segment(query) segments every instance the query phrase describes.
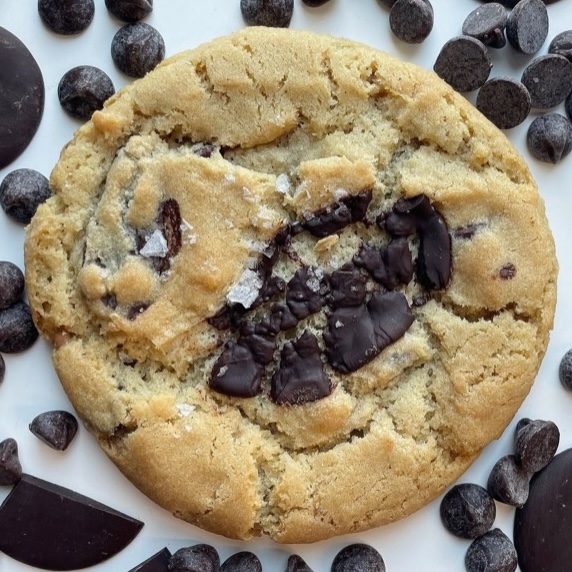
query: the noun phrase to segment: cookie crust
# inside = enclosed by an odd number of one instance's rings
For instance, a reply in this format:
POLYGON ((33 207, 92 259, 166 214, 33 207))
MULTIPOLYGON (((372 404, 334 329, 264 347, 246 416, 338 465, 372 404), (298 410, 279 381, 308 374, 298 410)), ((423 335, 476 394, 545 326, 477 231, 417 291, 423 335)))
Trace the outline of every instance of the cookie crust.
MULTIPOLYGON (((392 522, 424 506, 464 472, 486 444, 500 435, 530 390, 545 351, 555 310, 557 263, 541 197, 526 164, 501 133, 435 75, 352 41, 291 30, 250 28, 164 60, 155 71, 116 94, 67 144, 50 178, 54 196, 39 209, 27 232, 25 248, 27 284, 34 318, 42 334, 53 343, 55 369, 78 414, 122 472, 148 496, 180 518, 216 533, 245 540, 264 533, 283 543, 311 542, 392 522), (399 200, 425 194, 446 220, 451 238, 452 275, 446 288, 429 293, 423 303, 412 304, 420 286, 415 282, 402 288, 416 320, 404 335, 359 370, 343 375, 324 364, 333 386, 330 396, 302 405, 284 406, 271 402, 266 390, 250 399, 223 396, 207 386, 213 363, 228 335, 209 323, 247 271, 284 225, 334 204, 341 194, 354 196, 368 188, 373 194, 368 212, 372 221, 399 200), (140 252, 135 231, 156 225, 158 213, 163 217, 162 234, 180 237, 151 243, 149 232, 142 241, 169 262, 159 268, 140 252), (176 201, 180 219, 165 204, 176 201)), ((295 237, 295 249, 305 264, 329 270, 352 256, 372 230, 360 222, 320 239, 303 232, 295 237)), ((297 330, 323 331, 324 311, 304 320, 297 330)))

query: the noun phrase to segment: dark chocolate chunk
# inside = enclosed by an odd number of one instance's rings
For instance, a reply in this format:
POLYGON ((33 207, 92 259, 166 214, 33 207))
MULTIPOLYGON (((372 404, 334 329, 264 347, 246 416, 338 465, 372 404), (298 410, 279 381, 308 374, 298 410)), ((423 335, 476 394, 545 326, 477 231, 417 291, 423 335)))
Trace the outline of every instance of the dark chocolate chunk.
POLYGON ((440 516, 445 527, 453 534, 461 538, 470 539, 475 539, 490 530, 496 515, 496 507, 493 499, 486 489, 478 485, 470 483, 463 483, 452 487, 443 498, 440 505, 440 516))
POLYGON ((548 35, 549 23, 548 13, 545 4, 542 0, 520 0, 509 14, 506 29, 507 41, 518 51, 528 55, 533 54, 540 50, 548 35))
POLYGON ((247 24, 259 26, 279 27, 288 28, 293 14, 294 0, 240 0, 240 6, 242 15, 247 24))
POLYGON ((383 285, 388 289, 393 289, 400 284, 408 284, 411 280, 413 276, 413 261, 407 240, 402 237, 398 237, 391 240, 389 244, 378 249, 367 243, 362 245, 357 255, 355 255, 353 260, 356 265, 366 270, 372 277, 377 282, 383 285))
POLYGON ((104 71, 94 66, 82 65, 73 68, 63 75, 58 85, 58 99, 63 109, 74 118, 85 121, 90 119, 94 111, 102 109, 105 101, 116 92, 112 81, 104 71))
POLYGON ((328 236, 337 232, 350 224, 364 220, 372 197, 372 191, 366 191, 356 195, 352 195, 344 198, 334 205, 318 211, 310 218, 301 223, 304 229, 308 230, 313 235, 320 238, 328 236))
POLYGON ((144 22, 137 22, 131 24, 127 24, 118 30, 112 40, 111 49, 112 59, 119 70, 131 77, 140 78, 156 67, 165 58, 165 44, 161 35, 155 28, 144 22))
POLYGON ((528 90, 521 82, 509 77, 497 77, 489 80, 481 87, 477 95, 476 106, 479 111, 500 129, 510 129, 522 123, 527 117, 531 108, 531 97, 528 90))
POLYGON ((376 247, 369 243, 362 244, 358 253, 352 258, 355 265, 367 271, 375 281, 382 284, 386 281, 387 275, 386 267, 382 255, 382 249, 376 247))
POLYGON ((220 558, 218 553, 215 548, 210 545, 202 543, 189 547, 182 548, 176 551, 172 556, 169 562, 168 570, 171 572, 218 572, 220 568, 220 558))
POLYGON ((0 353, 0 383, 2 383, 4 379, 5 375, 5 363, 4 359, 0 353))
POLYGON ((465 559, 466 572, 515 572, 517 565, 517 554, 514 546, 511 541, 500 529, 496 528, 487 532, 472 542, 467 551, 465 559))
POLYGON ((0 352, 9 353, 19 353, 31 347, 37 339, 39 334, 34 324, 28 304, 22 301, 18 301, 13 305, 6 309, 0 310, 0 352))
POLYGON ((462 31, 463 35, 471 36, 479 40, 485 45, 492 48, 502 48, 506 43, 505 29, 508 18, 508 12, 502 5, 497 2, 493 2, 482 6, 478 7, 469 13, 462 25, 462 31))
POLYGON ((328 328, 323 336, 326 347, 326 357, 333 368, 343 373, 355 371, 375 358, 382 350, 402 337, 412 324, 414 319, 404 295, 398 292, 375 292, 367 303, 356 307, 339 308, 333 311, 328 318, 328 328))
POLYGON ((269 327, 275 332, 288 330, 296 326, 298 322, 298 320, 287 305, 280 303, 272 305, 269 323, 269 327))
POLYGON ((557 54, 565 57, 572 62, 572 30, 567 30, 556 35, 552 40, 549 45, 548 52, 551 54, 557 54))
POLYGON ((422 194, 411 198, 401 198, 397 200, 393 207, 392 211, 386 214, 380 222, 391 235, 395 237, 406 237, 411 235, 416 232, 423 222, 433 216, 434 210, 427 196, 422 194))
POLYGON ((560 433, 556 424, 550 421, 537 420, 533 420, 517 428, 515 436, 515 457, 516 461, 522 469, 530 473, 539 471, 547 465, 555 454, 559 444, 560 438, 560 433))
POLYGON ((572 390, 572 348, 571 350, 566 351, 561 360, 559 366, 559 378, 563 386, 568 390, 572 390))
POLYGON ((243 345, 249 349, 255 361, 261 365, 268 365, 273 359, 276 346, 276 341, 267 335, 265 328, 258 328, 248 321, 241 326, 241 335, 238 341, 239 344, 243 345))
POLYGON ((523 84, 529 91, 531 98, 531 107, 538 109, 547 109, 556 106, 565 100, 572 90, 572 63, 566 57, 555 54, 547 54, 536 58, 531 62, 527 66, 523 72, 521 80, 523 84))
POLYGON ((170 551, 166 547, 133 568, 128 572, 169 572, 168 564, 171 557, 170 551))
POLYGON ((270 398, 277 404, 299 405, 315 401, 329 395, 333 389, 329 379, 323 369, 323 364, 321 358, 321 351, 316 338, 309 330, 305 330, 303 334, 296 340, 286 343, 282 349, 279 368, 272 377, 270 398))
POLYGON ((310 7, 318 7, 323 5, 327 3, 329 0, 302 0, 304 4, 310 7))
POLYGON ((220 567, 220 572, 262 572, 262 565, 258 557, 253 553, 249 551, 241 551, 230 556, 220 567))
POLYGON ((329 288, 329 293, 327 296, 327 303, 332 308, 336 308, 346 306, 357 306, 364 302, 366 295, 366 279, 358 269, 351 263, 347 263, 337 270, 331 273, 328 278, 329 288))
POLYGON ((482 86, 489 76, 492 64, 487 48, 481 41, 470 36, 458 36, 445 43, 438 55, 433 68, 435 72, 455 90, 461 92, 470 92, 482 86))
POLYGON ((30 431, 43 442, 50 447, 56 450, 62 451, 66 450, 71 443, 77 432, 78 428, 78 422, 74 415, 66 411, 56 410, 42 413, 36 416, 32 421, 29 426, 30 431))
POLYGON ((499 273, 499 277, 504 280, 508 280, 513 279, 516 275, 516 267, 511 263, 507 263, 500 268, 499 273))
POLYGON ((299 320, 303 319, 321 309, 325 302, 324 298, 327 286, 323 277, 318 270, 312 267, 306 267, 297 271, 287 285, 286 296, 286 302, 293 315, 299 320))
POLYGON ((76 34, 85 30, 93 20, 95 9, 94 0, 38 0, 38 11, 41 19, 48 28, 57 34, 68 35, 76 34))
POLYGON ((16 484, 20 479, 22 475, 22 469, 18 454, 18 446, 16 440, 12 438, 8 438, 0 442, 0 486, 10 486, 16 484))
POLYGON ((134 320, 148 309, 151 304, 143 302, 141 303, 135 304, 131 306, 127 309, 127 313, 126 316, 128 320, 132 321, 134 320))
POLYGON ((130 23, 137 22, 148 16, 153 11, 153 0, 105 0, 105 4, 108 11, 119 20, 130 23))
POLYGON ((298 555, 294 554, 289 556, 285 572, 314 572, 303 559, 298 555))
POLYGON ((182 245, 182 232, 181 227, 182 223, 182 219, 178 202, 173 199, 169 199, 162 203, 160 207, 157 219, 157 223, 167 243, 167 255, 161 259, 160 267, 160 271, 164 272, 170 268, 170 259, 177 255, 182 245))
POLYGON ((43 115, 45 96, 45 90, 42 73, 36 61, 26 46, 14 35, 4 28, 0 27, 0 104, 0 169, 6 167, 24 151, 36 133, 43 115))
POLYGON ((225 304, 216 314, 207 320, 209 324, 218 330, 227 330, 234 327, 238 327, 242 318, 246 312, 246 309, 242 306, 238 304, 228 305, 230 304, 225 304))
POLYGON ((423 222, 419 230, 420 240, 417 262, 417 279, 427 290, 437 290, 444 289, 450 280, 451 270, 451 240, 445 220, 436 210, 433 216, 423 222))
POLYGON ((389 22, 392 33, 403 42, 412 44, 421 43, 427 38, 433 29, 434 19, 434 13, 433 8, 429 0, 398 0, 392 4, 389 15, 389 22))
POLYGON ((75 570, 98 564, 116 554, 131 542, 142 528, 143 523, 87 497, 55 484, 24 474, 0 506, 0 551, 13 558, 30 566, 51 570, 75 570))
POLYGON ((489 476, 487 484, 487 490, 495 500, 512 506, 519 507, 523 506, 528 497, 530 474, 517 464, 516 460, 514 455, 507 455, 498 460, 493 467, 489 476))
POLYGON ((45 201, 50 197, 51 193, 48 179, 40 173, 32 169, 24 168, 20 168, 8 173, 0 185, 0 204, 8 216, 19 223, 28 224, 35 213, 39 205, 45 201))
POLYGON ((572 559, 572 542, 570 542, 570 531, 572 527, 572 478, 572 448, 555 456, 546 468, 535 474, 531 480, 528 500, 522 508, 515 511, 514 532, 513 536, 521 572, 569 572, 572 559))
POLYGON ((229 341, 225 345, 223 350, 213 367, 208 384, 211 389, 223 394, 238 397, 252 397, 258 394, 261 388, 262 375, 264 370, 263 366, 256 362, 250 349, 245 345, 229 341))
POLYGON ((7 261, 0 261, 0 309, 4 309, 11 306, 21 299, 24 291, 25 281, 24 275, 21 269, 14 263, 7 261))
POLYGON ((527 134, 527 146, 529 151, 534 158, 544 162, 548 162, 556 164, 568 155, 572 149, 572 123, 564 116, 557 113, 549 113, 535 118, 530 125, 527 134))
POLYGON ((471 240, 474 236, 479 231, 486 226, 485 223, 470 223, 468 225, 454 229, 452 232, 454 238, 458 239, 467 240, 471 240))
POLYGON ((107 293, 109 294, 105 294, 101 299, 101 302, 107 307, 113 310, 117 308, 117 299, 115 295, 111 293, 107 293))
POLYGON ((380 553, 370 545, 359 543, 355 543, 345 547, 338 552, 334 558, 331 568, 331 572, 385 572, 386 569, 384 561, 380 553))

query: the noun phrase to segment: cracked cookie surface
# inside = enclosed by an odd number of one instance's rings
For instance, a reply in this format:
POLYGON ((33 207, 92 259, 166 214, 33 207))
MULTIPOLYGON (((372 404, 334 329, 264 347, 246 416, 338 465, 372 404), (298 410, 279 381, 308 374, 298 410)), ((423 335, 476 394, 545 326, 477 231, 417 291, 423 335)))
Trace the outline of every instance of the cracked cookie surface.
POLYGON ((25 249, 27 282, 34 318, 42 334, 53 343, 55 368, 78 414, 122 472, 150 497, 180 518, 229 537, 248 539, 264 533, 283 543, 309 542, 389 523, 412 513, 437 496, 467 468, 486 444, 500 435, 528 393, 545 352, 554 314, 557 265, 543 204, 526 164, 498 130, 433 74, 351 41, 290 30, 250 28, 167 59, 153 72, 119 92, 78 131, 51 174, 53 197, 40 207, 27 232, 25 249))

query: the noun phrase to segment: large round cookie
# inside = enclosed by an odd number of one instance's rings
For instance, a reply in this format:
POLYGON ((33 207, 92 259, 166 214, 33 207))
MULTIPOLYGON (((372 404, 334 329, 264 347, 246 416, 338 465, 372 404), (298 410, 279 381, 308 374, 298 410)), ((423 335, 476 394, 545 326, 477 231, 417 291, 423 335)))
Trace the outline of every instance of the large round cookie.
POLYGON ((422 507, 462 474, 487 443, 500 435, 528 393, 545 351, 554 314, 557 265, 542 202, 527 166, 503 135, 435 75, 353 42, 304 32, 251 28, 170 58, 150 74, 115 95, 67 145, 51 177, 54 196, 39 209, 26 235, 26 268, 29 297, 38 328, 53 343, 55 368, 77 412, 113 461, 143 492, 177 516, 212 531, 239 539, 266 533, 281 543, 309 542, 394 521, 422 507))

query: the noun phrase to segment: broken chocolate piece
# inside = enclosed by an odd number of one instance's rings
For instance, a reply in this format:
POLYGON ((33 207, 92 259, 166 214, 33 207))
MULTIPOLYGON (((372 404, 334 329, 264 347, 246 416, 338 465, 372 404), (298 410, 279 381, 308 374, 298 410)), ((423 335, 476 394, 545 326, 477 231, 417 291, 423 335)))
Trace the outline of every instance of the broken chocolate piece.
POLYGON ((24 474, 0 506, 0 550, 12 558, 30 566, 50 570, 76 570, 97 564, 116 554, 131 542, 142 528, 143 523, 87 497, 55 484, 24 474))
POLYGON ((146 560, 130 570, 129 572, 169 572, 168 564, 171 557, 171 553, 166 547, 161 550, 146 560))
POLYGON ((287 305, 280 303, 272 305, 271 311, 270 322, 269 322, 271 330, 280 331, 284 331, 292 328, 296 326, 298 322, 298 320, 287 305))
POLYGON ((273 375, 271 387, 271 399, 277 404, 299 405, 315 401, 325 397, 331 393, 332 387, 329 379, 324 372, 321 357, 321 351, 316 338, 309 330, 305 330, 301 337, 291 342, 287 342, 282 349, 280 367, 273 375))
POLYGON ((417 279, 427 290, 440 290, 445 288, 449 282, 451 271, 451 240, 445 219, 435 210, 433 216, 423 222, 419 230, 420 236, 419 252, 417 262, 417 279))
POLYGON ((20 479, 22 475, 22 469, 18 454, 18 448, 16 440, 12 438, 8 438, 0 442, 0 486, 10 486, 16 484, 20 479))
POLYGON ((286 302, 290 310, 298 320, 303 319, 321 309, 324 303, 324 296, 326 292, 327 286, 323 279, 323 274, 313 267, 299 269, 287 285, 286 302))
POLYGON ((245 322, 241 328, 241 335, 237 343, 248 348, 252 355, 254 360, 261 365, 268 365, 273 359, 276 346, 276 342, 261 332, 265 330, 257 328, 252 322, 245 322))
POLYGON ((332 273, 328 278, 330 292, 327 297, 327 303, 331 308, 335 308, 347 306, 356 306, 361 304, 365 300, 366 294, 366 279, 353 263, 348 263, 332 273))
POLYGON ((432 216, 434 210, 427 196, 422 194, 411 198, 401 198, 396 201, 391 212, 387 213, 379 222, 383 224, 388 232, 393 236, 398 237, 406 237, 411 235, 417 231, 423 222, 432 216))
POLYGON ((367 304, 352 308, 340 308, 331 313, 328 319, 328 328, 323 337, 326 345, 326 357, 333 368, 343 373, 355 371, 372 360, 386 347, 401 338, 413 323, 414 319, 404 295, 398 292, 375 292, 367 304))
POLYGON ((36 416, 32 421, 29 426, 30 431, 44 443, 55 450, 63 451, 67 449, 78 431, 78 422, 74 415, 66 411, 55 410, 42 413, 36 416))

